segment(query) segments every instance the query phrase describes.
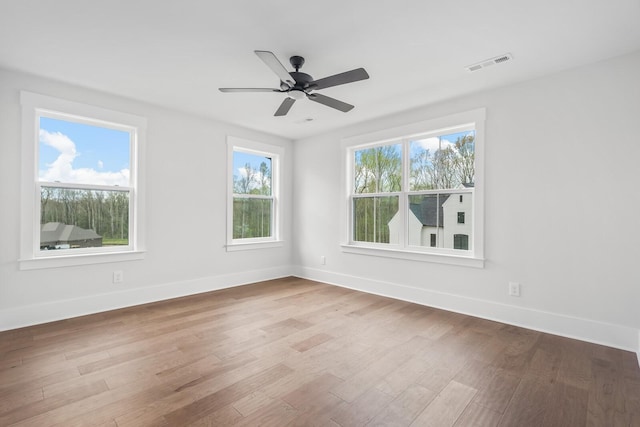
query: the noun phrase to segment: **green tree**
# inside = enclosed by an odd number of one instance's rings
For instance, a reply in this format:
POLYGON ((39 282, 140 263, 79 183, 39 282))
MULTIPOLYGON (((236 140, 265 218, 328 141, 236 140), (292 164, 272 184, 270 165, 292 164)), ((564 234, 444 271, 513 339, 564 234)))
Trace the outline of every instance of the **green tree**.
POLYGON ((117 239, 121 243, 128 243, 129 227, 129 196, 127 192, 113 191, 89 190, 70 189, 50 187, 42 187, 41 194, 41 224, 52 222, 58 222, 93 230, 105 240, 117 239))
POLYGON ((388 223, 398 210, 398 197, 380 194, 400 191, 402 179, 401 173, 402 159, 400 145, 387 145, 360 150, 355 153, 354 190, 357 194, 378 193, 371 197, 361 197, 354 199, 354 239, 358 241, 389 243, 389 234, 388 223))
POLYGON ((455 148, 458 154, 456 158, 456 166, 457 180, 462 184, 467 184, 474 183, 475 173, 475 134, 469 134, 458 138, 455 143, 455 148))
POLYGON ((260 194, 265 195, 271 195, 271 180, 272 176, 271 171, 266 162, 262 161, 260 165, 259 172, 260 194))
POLYGON ((355 193, 375 193, 400 191, 401 187, 401 150, 399 145, 387 145, 361 150, 356 152, 355 174, 355 193))

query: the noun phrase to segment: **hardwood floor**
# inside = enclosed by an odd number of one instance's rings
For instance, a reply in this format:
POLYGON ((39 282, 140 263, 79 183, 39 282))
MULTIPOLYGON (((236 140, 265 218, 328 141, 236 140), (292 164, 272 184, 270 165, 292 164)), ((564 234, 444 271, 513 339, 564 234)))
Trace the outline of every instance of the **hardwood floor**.
POLYGON ((296 278, 287 278, 0 333, 0 426, 206 426, 210 425, 273 426, 640 426, 640 374, 636 354, 296 278))

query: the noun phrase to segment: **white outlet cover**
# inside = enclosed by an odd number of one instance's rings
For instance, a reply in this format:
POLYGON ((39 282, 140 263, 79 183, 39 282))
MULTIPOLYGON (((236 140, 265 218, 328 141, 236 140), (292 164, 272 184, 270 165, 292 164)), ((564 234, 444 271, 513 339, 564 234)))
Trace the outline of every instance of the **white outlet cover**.
POLYGON ((509 289, 508 287, 509 294, 510 296, 514 296, 519 297, 520 295, 520 284, 517 282, 509 282, 509 289))
POLYGON ((113 283, 122 283, 123 281, 123 272, 121 271, 114 271, 113 274, 113 283))

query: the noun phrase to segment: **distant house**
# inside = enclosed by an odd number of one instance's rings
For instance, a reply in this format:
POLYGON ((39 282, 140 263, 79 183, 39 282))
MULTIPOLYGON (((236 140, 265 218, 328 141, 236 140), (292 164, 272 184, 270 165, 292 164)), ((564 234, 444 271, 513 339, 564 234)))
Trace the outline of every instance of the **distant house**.
POLYGON ((40 250, 73 248, 102 247, 102 236, 98 235, 94 230, 82 228, 74 225, 70 225, 58 222, 50 222, 45 224, 41 224, 40 239, 40 250))
POLYGON ((453 194, 444 202, 442 207, 443 215, 443 231, 444 235, 441 247, 454 249, 467 250, 471 249, 472 242, 470 242, 469 237, 472 233, 472 203, 473 193, 465 193, 463 194, 453 194))
MULTIPOLYGON (((472 209, 472 193, 455 194, 447 194, 431 195, 422 197, 420 203, 410 203, 409 207, 408 244, 413 246, 434 247, 465 250, 469 250, 472 243, 469 239, 472 231, 471 217, 472 209)), ((398 243, 401 231, 399 212, 388 223, 390 235, 390 243, 398 243)), ((466 185, 460 188, 469 188, 473 185, 466 185)))

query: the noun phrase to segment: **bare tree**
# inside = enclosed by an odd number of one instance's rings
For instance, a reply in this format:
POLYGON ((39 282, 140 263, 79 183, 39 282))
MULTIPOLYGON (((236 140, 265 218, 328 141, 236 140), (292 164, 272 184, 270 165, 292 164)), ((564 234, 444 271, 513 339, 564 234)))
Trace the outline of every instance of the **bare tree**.
POLYGON ((474 182, 475 172, 475 136, 472 134, 468 134, 458 138, 455 144, 455 147, 458 154, 456 161, 456 165, 457 179, 460 184, 470 184, 474 182))
POLYGON ((467 134, 457 138, 455 143, 442 146, 433 152, 427 149, 419 150, 411 155, 411 191, 457 188, 460 184, 469 184, 474 182, 475 169, 474 164, 475 159, 474 134, 467 134))

